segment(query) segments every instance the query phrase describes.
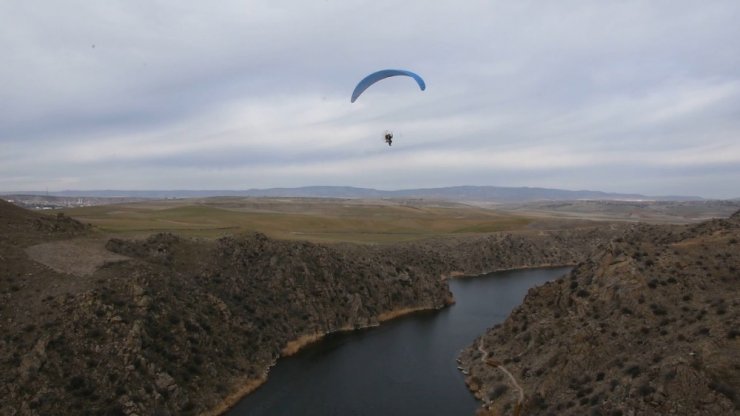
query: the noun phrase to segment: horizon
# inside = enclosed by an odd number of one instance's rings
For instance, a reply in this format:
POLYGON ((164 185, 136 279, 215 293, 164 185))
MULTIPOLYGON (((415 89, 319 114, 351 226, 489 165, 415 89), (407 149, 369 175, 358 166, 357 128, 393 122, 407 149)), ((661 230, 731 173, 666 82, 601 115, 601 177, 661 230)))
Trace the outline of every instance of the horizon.
MULTIPOLYGON (((112 193, 116 192, 129 193, 173 193, 182 192, 199 193, 228 192, 233 193, 244 192, 305 190, 314 188, 343 189, 385 192, 426 191, 445 190, 459 188, 484 188, 514 190, 532 190, 553 191, 573 193, 598 193, 615 196, 634 197, 643 197, 648 199, 614 199, 621 201, 653 200, 649 198, 658 198, 662 199, 675 198, 701 200, 738 200, 740 196, 724 198, 715 198, 698 195, 673 195, 665 194, 651 195, 634 192, 615 192, 598 189, 578 189, 554 188, 535 186, 509 186, 487 185, 456 185, 441 187, 399 188, 394 189, 361 187, 346 185, 308 185, 296 187, 239 188, 225 189, 168 188, 154 189, 115 189, 111 188, 103 189, 72 189, 50 190, 24 190, 12 191, 0 190, 0 195, 33 195, 38 196, 67 193, 69 197, 80 196, 85 193, 112 193), (73 194, 78 192, 80 195, 73 194)), ((232 195, 209 195, 215 197, 232 195)), ((585 200, 592 200, 589 198, 578 198, 585 200)))
POLYGON ((740 49, 740 4, 729 0, 702 4, 687 1, 543 4, 536 2, 406 2, 354 0, 313 4, 294 1, 221 2, 217 7, 190 1, 163 1, 155 5, 141 1, 44 5, 14 0, 0 4, 0 13, 14 18, 0 28, 0 46, 5 52, 0 95, 9 107, 0 116, 0 188, 10 193, 31 189, 258 189, 302 187, 341 180, 349 186, 379 189, 408 189, 504 183, 511 187, 534 187, 659 195, 690 195, 720 199, 737 198, 740 179, 740 49), (419 74, 427 84, 423 92, 410 79, 390 78, 373 85, 353 104, 349 98, 356 84, 369 73, 385 68, 407 69, 419 74), (392 148, 382 141, 385 129, 395 134, 392 148))

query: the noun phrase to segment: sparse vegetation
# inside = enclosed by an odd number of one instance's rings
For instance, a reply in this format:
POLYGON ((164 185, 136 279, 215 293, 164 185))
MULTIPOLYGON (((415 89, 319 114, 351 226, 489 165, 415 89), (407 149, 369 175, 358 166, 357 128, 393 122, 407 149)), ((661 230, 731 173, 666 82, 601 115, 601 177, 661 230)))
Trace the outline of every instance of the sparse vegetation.
POLYGON ((159 232, 175 232, 181 235, 212 238, 248 232, 258 231, 275 238, 324 242, 387 243, 447 236, 470 235, 522 229, 532 222, 531 218, 453 203, 430 203, 412 206, 401 201, 327 200, 304 198, 210 198, 199 200, 176 200, 133 203, 110 206, 92 206, 65 210, 66 214, 99 227, 107 233, 141 236, 159 232))
MULTIPOLYGON (((381 314, 414 307, 440 307, 450 300, 447 284, 439 277, 457 271, 475 274, 497 269, 549 264, 573 264, 621 228, 605 230, 593 227, 548 231, 539 230, 476 236, 453 230, 452 234, 466 237, 391 245, 319 245, 315 243, 277 240, 255 233, 212 239, 192 239, 168 233, 155 234, 139 240, 123 239, 149 229, 122 231, 116 238, 104 239, 99 229, 91 230, 66 216, 48 218, 0 203, 0 255, 13 262, 0 262, 0 267, 13 267, 0 275, 0 293, 4 294, 3 312, 12 311, 15 321, 2 320, 3 349, 12 352, 1 362, 0 411, 31 401, 37 414, 103 414, 120 411, 110 400, 125 400, 127 413, 147 414, 153 409, 163 414, 202 413, 243 385, 245 378, 259 379, 290 342, 304 335, 348 327, 373 325, 381 314), (53 249, 73 247, 82 239, 79 254, 94 248, 112 256, 86 270, 59 271, 27 257, 22 247, 35 247, 50 240, 68 242, 53 249), (16 227, 11 234, 3 229, 6 209, 22 224, 28 223, 33 231, 16 227), (64 386, 53 401, 44 396, 44 386, 64 386), (42 371, 32 366, 23 374, 22 364, 43 362, 42 371), (85 378, 72 379, 82 370, 85 378), (25 316, 38 318, 30 323, 25 316)), ((387 236, 368 235, 366 241, 387 241, 421 237, 416 231, 423 227, 423 237, 447 235, 451 224, 469 221, 470 215, 428 227, 416 221, 401 233, 387 236)), ((408 207, 391 208, 408 213, 404 220, 427 216, 433 222, 464 208, 472 216, 478 208, 430 207, 418 210, 408 207)), ((527 321, 517 326, 521 339, 532 343, 540 335, 530 331, 527 321)), ((333 241, 361 238, 367 230, 358 228, 342 236, 327 236, 333 241)), ((476 221, 517 218, 509 215, 495 216, 472 218, 476 221)), ((351 225, 356 219, 323 218, 337 222, 351 225)), ((88 261, 84 255, 75 255, 70 264, 88 261)), ((184 211, 160 212, 161 216, 189 214, 184 211)), ((490 382, 504 384, 506 380, 490 378, 490 382)), ((305 226, 307 217, 295 216, 305 226)))
POLYGON ((520 362, 510 361, 504 364, 513 374, 521 375, 518 380, 524 390, 557 399, 557 404, 545 410, 527 407, 533 415, 559 414, 570 415, 593 414, 614 415, 633 414, 735 414, 738 409, 738 393, 733 384, 740 363, 732 348, 740 332, 736 329, 740 304, 737 300, 738 275, 732 271, 740 268, 740 252, 727 248, 728 235, 735 239, 740 237, 740 211, 728 220, 714 220, 693 226, 669 227, 639 225, 622 237, 613 240, 601 254, 578 266, 560 283, 536 288, 499 329, 491 329, 484 337, 495 356, 521 356, 520 362), (501 336, 501 329, 520 326, 526 321, 530 333, 546 333, 550 336, 532 337, 538 341, 536 348, 524 343, 522 337, 501 336), (557 371, 522 372, 528 368, 543 368, 557 357, 557 371), (579 300, 579 291, 586 291, 588 295, 579 300), (624 260, 624 253, 629 253, 633 260, 624 260))

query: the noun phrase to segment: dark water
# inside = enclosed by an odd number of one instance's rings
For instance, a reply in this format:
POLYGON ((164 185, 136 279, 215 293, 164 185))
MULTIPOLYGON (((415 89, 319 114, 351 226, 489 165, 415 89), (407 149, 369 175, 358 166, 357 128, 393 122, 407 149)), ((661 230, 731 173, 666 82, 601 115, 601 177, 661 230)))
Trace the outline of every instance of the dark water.
POLYGON ((283 359, 271 370, 267 383, 241 401, 228 415, 335 415, 339 416, 360 415, 472 415, 479 404, 466 388, 456 362, 459 352, 489 327, 504 320, 511 310, 520 303, 529 288, 565 274, 568 268, 498 272, 483 277, 459 279, 449 282, 457 303, 443 310, 417 313, 385 323, 379 327, 350 333, 332 335, 289 358, 283 359))

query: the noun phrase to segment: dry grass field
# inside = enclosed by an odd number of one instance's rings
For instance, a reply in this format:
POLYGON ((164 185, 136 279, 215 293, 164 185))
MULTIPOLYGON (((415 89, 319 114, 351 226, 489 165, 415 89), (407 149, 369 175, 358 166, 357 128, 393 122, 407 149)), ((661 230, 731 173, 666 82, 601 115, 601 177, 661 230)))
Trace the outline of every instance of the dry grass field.
POLYGON ((740 207, 739 201, 650 202, 640 201, 578 201, 538 202, 516 205, 471 204, 445 201, 388 199, 276 198, 244 197, 213 197, 211 198, 159 200, 63 209, 64 213, 81 221, 93 224, 103 233, 123 236, 142 237, 158 232, 171 232, 182 235, 210 238, 247 232, 258 231, 274 238, 326 242, 389 243, 430 238, 471 235, 501 231, 556 229, 570 228, 597 222, 640 222, 681 224, 728 216, 740 207))
POLYGON ((683 224, 694 223, 714 218, 727 218, 740 208, 740 201, 734 200, 673 201, 606 201, 582 200, 580 201, 551 201, 533 202, 522 204, 507 204, 494 206, 498 211, 533 218, 556 218, 563 219, 572 218, 584 220, 641 222, 658 223, 683 224))
POLYGON ((183 235, 211 238, 251 231, 260 231, 274 238, 332 242, 387 243, 445 236, 466 235, 526 228, 533 220, 521 215, 502 213, 489 209, 454 203, 425 201, 285 198, 235 198, 220 197, 214 198, 154 201, 67 209, 62 212, 81 221, 93 224, 105 233, 133 236, 140 236, 167 231, 183 235))

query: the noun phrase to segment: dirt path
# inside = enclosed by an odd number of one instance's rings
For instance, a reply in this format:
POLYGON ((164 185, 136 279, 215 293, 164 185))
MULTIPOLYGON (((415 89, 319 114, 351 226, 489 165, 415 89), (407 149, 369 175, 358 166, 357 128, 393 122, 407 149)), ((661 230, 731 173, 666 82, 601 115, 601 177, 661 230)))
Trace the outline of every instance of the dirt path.
POLYGON ((77 238, 69 240, 49 242, 40 244, 26 248, 26 253, 32 260, 45 265, 60 273, 64 273, 81 277, 90 275, 107 263, 127 260, 130 258, 105 250, 105 239, 77 238))
MULTIPOLYGON (((519 410, 524 400, 524 390, 519 384, 514 376, 499 362, 495 360, 488 358, 488 352, 484 350, 481 339, 478 345, 478 349, 482 354, 481 361, 488 365, 499 369, 508 376, 511 382, 518 391, 519 395, 517 406, 514 413, 515 415, 519 415, 519 410)), ((487 404, 489 401, 486 397, 487 404)))

